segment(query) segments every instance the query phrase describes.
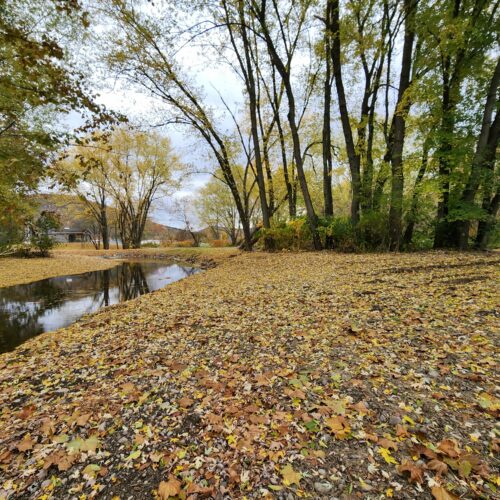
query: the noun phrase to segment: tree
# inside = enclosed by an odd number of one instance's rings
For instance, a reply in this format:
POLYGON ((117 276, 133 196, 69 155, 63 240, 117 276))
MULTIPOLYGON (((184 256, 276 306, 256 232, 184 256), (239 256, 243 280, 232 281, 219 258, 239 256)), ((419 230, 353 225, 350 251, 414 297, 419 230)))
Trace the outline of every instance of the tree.
POLYGON ((77 1, 47 0, 32 2, 25 0, 1 0, 0 5, 0 204, 2 214, 0 223, 8 225, 27 216, 25 196, 34 192, 39 182, 47 174, 47 169, 57 150, 72 134, 58 130, 56 123, 59 115, 75 110, 86 120, 81 129, 110 122, 113 117, 94 101, 94 97, 85 86, 85 78, 70 62, 68 52, 65 47, 76 30, 84 30, 89 26, 85 14, 77 1))
POLYGON ((204 187, 200 189, 195 200, 195 205, 198 217, 202 223, 211 228, 217 236, 222 230, 228 237, 233 246, 237 245, 239 224, 238 213, 234 204, 230 191, 226 185, 213 177, 204 187))
POLYGON ((76 195, 84 204, 97 225, 104 250, 109 249, 110 235, 108 217, 108 206, 111 200, 110 194, 111 190, 108 181, 111 177, 110 145, 106 142, 106 137, 101 134, 95 134, 89 137, 85 144, 73 147, 66 154, 64 158, 55 164, 52 175, 68 190, 76 195))
POLYGON ((250 250, 252 246, 252 237, 249 220, 246 216, 243 201, 234 177, 232 160, 228 147, 227 138, 218 129, 211 109, 203 101, 202 93, 183 74, 174 57, 179 43, 178 29, 172 16, 172 25, 160 22, 147 12, 131 8, 125 0, 107 0, 106 5, 106 12, 119 28, 120 32, 114 32, 109 41, 109 53, 107 60, 110 66, 129 81, 145 90, 168 106, 173 116, 165 120, 166 123, 184 125, 189 127, 200 135, 215 158, 234 199, 242 225, 246 249, 250 250))
POLYGON ((172 189, 178 185, 175 175, 180 173, 183 165, 173 151, 169 139, 154 132, 147 133, 126 128, 115 129, 108 142, 110 150, 107 160, 109 167, 99 172, 104 175, 105 180, 104 187, 113 199, 118 212, 118 222, 123 248, 140 248, 142 237, 149 212, 152 206, 156 201, 170 193, 172 189))

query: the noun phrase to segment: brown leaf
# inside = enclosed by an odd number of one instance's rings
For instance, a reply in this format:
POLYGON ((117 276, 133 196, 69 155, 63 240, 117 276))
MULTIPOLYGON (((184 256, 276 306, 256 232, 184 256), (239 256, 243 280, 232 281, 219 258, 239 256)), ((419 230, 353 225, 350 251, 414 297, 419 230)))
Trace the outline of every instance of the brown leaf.
POLYGON ((44 418, 41 423, 40 430, 44 435, 49 436, 53 435, 55 431, 55 421, 50 418, 44 418))
POLYGON ((399 437, 407 437, 410 435, 408 431, 406 426, 400 424, 396 424, 396 436, 399 437))
POLYGON ((166 500, 171 497, 173 497, 179 494, 181 490, 181 482, 176 479, 172 474, 167 482, 163 481, 160 484, 158 490, 158 494, 161 500, 166 500))
POLYGON ((46 469, 53 465, 57 466, 57 467, 60 472, 69 470, 78 457, 78 454, 68 455, 65 451, 61 450, 57 450, 48 455, 45 459, 44 463, 43 468, 46 469))
POLYGON ((192 406, 194 402, 194 400, 188 397, 184 397, 180 399, 178 403, 181 408, 188 408, 192 406))
POLYGON ((436 500, 456 500, 459 498, 458 497, 444 489, 443 487, 439 486, 434 486, 431 491, 432 494, 436 500))
POLYGON ((81 415, 77 417, 76 421, 77 425, 81 427, 85 426, 88 421, 92 415, 90 412, 89 414, 81 415))
POLYGON ((35 443, 36 442, 31 439, 31 436, 27 434, 27 435, 24 436, 22 440, 18 442, 16 446, 19 451, 23 452, 32 449, 35 443))
POLYGON ((437 459, 432 459, 427 465, 426 463, 426 467, 428 470, 432 470, 436 472, 438 476, 447 474, 448 470, 448 468, 447 464, 437 459))
POLYGON ((409 481, 412 482, 422 484, 424 480, 423 477, 423 469, 408 460, 405 461, 405 462, 397 467, 398 472, 402 474, 407 471, 410 475, 409 481))
POLYGON ((127 382, 127 383, 122 384, 121 388, 124 393, 126 394, 130 394, 137 391, 137 387, 132 383, 131 382, 127 382))
POLYGON ((393 449, 393 450, 397 451, 398 448, 396 443, 393 441, 389 439, 385 438, 380 438, 378 441, 378 443, 381 447, 389 449, 393 449))
POLYGON ((26 406, 19 412, 18 417, 23 420, 27 419, 28 418, 32 415, 36 408, 35 405, 30 405, 26 406))
POLYGON ((457 444, 454 440, 449 439, 445 439, 438 444, 438 450, 439 450, 443 453, 452 458, 456 458, 460 456, 460 451, 457 444))
POLYGON ((423 445, 419 444, 412 447, 410 451, 411 455, 415 455, 418 457, 424 456, 430 459, 434 459, 437 458, 437 454, 429 448, 423 445))

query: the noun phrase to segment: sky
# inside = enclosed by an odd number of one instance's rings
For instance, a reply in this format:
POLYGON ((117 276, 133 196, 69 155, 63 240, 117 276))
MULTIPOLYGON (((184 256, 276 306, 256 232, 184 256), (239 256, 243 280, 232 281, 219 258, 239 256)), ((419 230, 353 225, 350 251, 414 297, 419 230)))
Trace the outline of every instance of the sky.
MULTIPOLYGON (((195 47, 185 47, 179 54, 179 61, 185 61, 195 76, 195 84, 203 89, 206 104, 221 111, 223 107, 219 92, 236 115, 243 102, 242 84, 238 77, 226 64, 207 64, 206 58, 200 56, 195 47)), ((140 123, 145 129, 161 121, 161 108, 155 112, 161 105, 158 101, 137 89, 132 88, 111 77, 95 86, 99 94, 97 101, 108 108, 125 114, 132 123, 140 123)), ((207 156, 201 139, 188 127, 174 124, 159 129, 170 138, 175 152, 184 162, 193 166, 196 171, 213 171, 213 163, 207 156)), ((191 174, 178 191, 163 202, 159 201, 151 208, 150 219, 162 224, 177 227, 184 226, 174 208, 176 198, 191 197, 211 178, 211 174, 191 174)), ((227 113, 217 124, 225 132, 230 132, 234 126, 231 119, 227 113)), ((199 227, 199 223, 193 209, 191 216, 195 225, 199 227)))

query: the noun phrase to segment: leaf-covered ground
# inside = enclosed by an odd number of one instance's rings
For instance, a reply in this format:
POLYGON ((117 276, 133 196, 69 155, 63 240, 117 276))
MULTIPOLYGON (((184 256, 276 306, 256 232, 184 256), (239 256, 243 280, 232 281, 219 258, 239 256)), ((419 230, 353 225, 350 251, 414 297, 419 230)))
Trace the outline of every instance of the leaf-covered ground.
POLYGON ((170 285, 165 289, 90 316, 69 328, 31 340, 0 359, 0 498, 164 498, 326 498, 454 498, 495 497, 498 486, 498 432, 494 429, 499 410, 498 387, 498 254, 429 253, 405 255, 255 254, 226 259, 216 268, 170 285))
POLYGON ((13 285, 27 283, 51 277, 73 274, 78 274, 92 271, 108 269, 116 265, 116 262, 94 257, 78 255, 60 255, 58 254, 52 257, 42 258, 0 258, 0 287, 5 287, 13 285))

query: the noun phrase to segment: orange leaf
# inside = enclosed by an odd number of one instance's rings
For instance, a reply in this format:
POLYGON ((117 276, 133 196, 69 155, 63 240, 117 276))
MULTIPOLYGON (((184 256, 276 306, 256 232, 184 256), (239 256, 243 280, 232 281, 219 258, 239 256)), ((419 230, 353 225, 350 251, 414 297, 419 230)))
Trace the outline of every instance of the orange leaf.
POLYGON ((174 476, 170 476, 168 482, 162 481, 159 486, 158 490, 158 494, 161 500, 166 500, 171 497, 173 497, 179 494, 181 490, 181 482, 177 480, 174 476))
POLYGON ((194 402, 195 401, 188 397, 183 397, 183 398, 179 400, 179 406, 182 408, 188 408, 193 405, 194 402))
POLYGON ((458 446, 456 442, 450 439, 445 439, 438 444, 438 450, 452 458, 456 458, 459 457, 460 453, 458 446))
POLYGON ((406 460, 404 463, 397 467, 398 472, 402 474, 405 472, 409 472, 410 476, 409 480, 412 482, 422 484, 424 480, 423 479, 423 470, 410 461, 406 460))

